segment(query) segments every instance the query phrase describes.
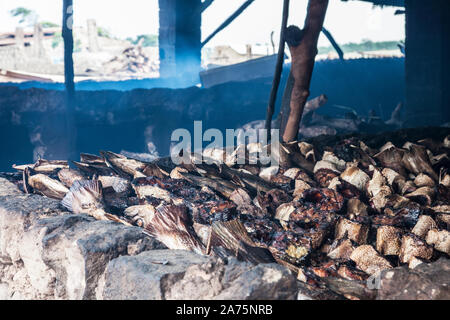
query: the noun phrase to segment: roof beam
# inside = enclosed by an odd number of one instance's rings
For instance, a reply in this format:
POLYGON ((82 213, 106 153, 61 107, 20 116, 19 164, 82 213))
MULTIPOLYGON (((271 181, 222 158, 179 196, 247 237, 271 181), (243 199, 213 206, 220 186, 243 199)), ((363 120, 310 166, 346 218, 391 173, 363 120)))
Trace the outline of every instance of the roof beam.
POLYGON ((201 5, 201 12, 203 12, 215 1, 213 0, 204 0, 201 5))
POLYGON ((248 0, 242 5, 228 18, 213 32, 201 43, 201 47, 203 47, 216 35, 221 31, 224 29, 232 22, 256 0, 248 0))

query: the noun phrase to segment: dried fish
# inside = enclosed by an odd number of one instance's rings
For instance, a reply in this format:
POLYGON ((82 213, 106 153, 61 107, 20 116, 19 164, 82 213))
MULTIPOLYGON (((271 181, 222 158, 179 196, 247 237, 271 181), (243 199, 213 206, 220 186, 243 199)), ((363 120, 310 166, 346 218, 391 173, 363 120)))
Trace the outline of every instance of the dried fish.
MULTIPOLYGON (((146 162, 111 152, 101 152, 102 156, 82 154, 74 169, 69 169, 64 162, 46 162, 16 167, 23 172, 21 188, 61 199, 63 204, 74 213, 85 213, 102 220, 110 220, 143 228, 144 233, 158 239, 171 249, 189 250, 202 254, 212 254, 224 258, 232 256, 254 263, 276 262, 285 266, 297 274, 303 285, 316 290, 334 290, 349 299, 374 298, 366 291, 364 283, 369 277, 393 266, 405 264, 412 268, 449 253, 450 203, 449 145, 429 139, 404 143, 401 149, 389 142, 379 149, 373 149, 357 137, 342 139, 333 145, 299 142, 280 144, 280 167, 263 167, 257 160, 257 152, 278 152, 269 145, 253 144, 239 146, 235 149, 207 149, 202 153, 188 154, 190 162, 176 167, 168 157, 146 162), (248 164, 231 163, 238 157, 244 157, 248 164), (213 161, 198 163, 192 161, 203 156, 213 161)), ((379 142, 366 140, 372 146, 379 142)))
POLYGON ((420 188, 421 187, 431 187, 431 188, 435 186, 435 184, 434 180, 427 175, 422 173, 418 174, 420 175, 417 175, 414 181, 415 185, 420 188))
POLYGON ((84 180, 80 181, 76 180, 73 184, 69 191, 62 200, 61 204, 71 211, 76 214, 87 214, 92 216, 98 220, 115 221, 129 226, 132 225, 125 221, 120 219, 113 215, 105 212, 105 205, 103 200, 103 196, 101 182, 97 180, 84 180))
POLYGON ((349 260, 352 253, 355 248, 352 242, 348 239, 339 239, 335 240, 331 246, 327 255, 329 258, 337 260, 341 260, 345 261, 349 260))
POLYGON ((130 181, 124 178, 116 176, 98 176, 97 179, 101 182, 104 189, 108 188, 112 188, 116 193, 123 193, 128 191, 132 188, 131 187, 130 181))
POLYGON ((406 172, 402 164, 402 160, 405 153, 405 150, 397 148, 393 145, 385 148, 381 148, 379 153, 373 156, 381 162, 382 167, 386 167, 391 169, 403 176, 406 176, 406 172))
POLYGON ((39 159, 33 164, 21 165, 19 166, 15 165, 11 166, 16 170, 23 171, 27 168, 33 169, 34 172, 41 173, 49 174, 54 173, 59 170, 61 169, 65 169, 69 168, 68 162, 67 161, 55 160, 51 160, 39 159))
POLYGON ((43 174, 36 174, 28 177, 27 181, 29 185, 34 191, 34 192, 39 193, 48 197, 60 200, 64 198, 64 196, 70 191, 62 183, 43 174))
POLYGON ((108 165, 113 167, 114 169, 131 176, 134 178, 146 177, 147 176, 143 173, 144 169, 148 168, 148 164, 138 160, 128 158, 122 155, 116 154, 112 152, 108 151, 100 151, 101 155, 105 158, 105 161, 108 165))
POLYGON ((368 235, 369 227, 363 223, 351 220, 341 217, 336 225, 335 234, 335 238, 338 239, 347 238, 351 240, 360 245, 367 243, 367 239, 368 235))
POLYGON ((124 210, 124 215, 131 221, 138 226, 144 228, 148 225, 149 225, 154 216, 156 210, 154 206, 149 204, 145 204, 147 205, 140 205, 130 206, 124 210))
POLYGON ((363 171, 357 167, 353 166, 352 167, 348 167, 341 175, 341 179, 353 185, 359 190, 364 190, 366 184, 370 179, 370 177, 363 171))
POLYGON ((426 237, 429 230, 438 228, 437 227, 437 225, 435 221, 429 216, 425 215, 421 215, 417 223, 412 230, 412 233, 423 239, 426 237))
POLYGON ((438 177, 434 171, 432 167, 428 156, 424 147, 417 145, 412 144, 410 150, 405 152, 402 158, 402 163, 407 170, 415 174, 425 173, 437 181, 438 177))
POLYGON ((401 229, 391 226, 382 226, 377 229, 376 243, 376 247, 377 251, 383 255, 399 255, 402 241, 401 240, 401 229))
POLYGON ((429 187, 422 187, 410 193, 405 195, 405 197, 421 204, 424 205, 430 206, 434 198, 435 193, 434 189, 433 189, 429 187))
POLYGON ((448 255, 450 255, 450 232, 446 230, 430 229, 427 234, 426 239, 427 244, 432 245, 433 245, 435 249, 448 255))
POLYGON ((211 245, 225 248, 230 253, 240 260, 248 261, 256 264, 261 263, 270 263, 275 261, 270 251, 265 248, 258 247, 251 239, 248 235, 246 229, 239 220, 226 221, 228 222, 215 222, 212 224, 211 241, 211 245))
POLYGON ((70 188, 76 180, 84 180, 87 178, 79 171, 74 169, 66 168, 65 169, 61 169, 58 173, 58 178, 66 187, 70 188))
POLYGON ((430 246, 423 240, 413 234, 408 234, 403 236, 402 241, 402 245, 400 251, 400 261, 403 263, 409 263, 414 258, 421 258, 427 260, 431 258, 433 254, 433 248, 430 246))
POLYGON ((375 275, 380 273, 381 271, 392 268, 391 264, 384 258, 378 254, 376 250, 370 245, 363 245, 356 248, 351 254, 350 259, 354 261, 358 268, 371 275, 375 275))
POLYGON ((197 237, 190 220, 188 216, 188 212, 187 207, 183 206, 168 205, 164 206, 158 207, 148 224, 145 226, 144 233, 156 238, 170 249, 188 250, 201 254, 205 254, 205 247, 197 237))

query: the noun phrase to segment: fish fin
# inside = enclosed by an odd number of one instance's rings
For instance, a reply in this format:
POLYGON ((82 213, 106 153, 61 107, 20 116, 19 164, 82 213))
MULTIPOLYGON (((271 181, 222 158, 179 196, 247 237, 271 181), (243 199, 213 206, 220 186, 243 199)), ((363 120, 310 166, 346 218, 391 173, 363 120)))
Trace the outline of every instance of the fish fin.
POLYGON ((75 213, 89 213, 89 210, 96 209, 102 206, 103 197, 102 190, 102 186, 100 180, 76 180, 73 184, 69 191, 63 199, 61 203, 65 207, 69 210, 75 213))
POLYGON ((192 228, 187 213, 187 208, 183 206, 168 205, 166 206, 162 206, 158 208, 149 224, 146 227, 144 233, 153 237, 154 237, 163 243, 170 249, 181 249, 190 250, 202 254, 204 253, 204 247, 197 238, 195 232, 192 228))

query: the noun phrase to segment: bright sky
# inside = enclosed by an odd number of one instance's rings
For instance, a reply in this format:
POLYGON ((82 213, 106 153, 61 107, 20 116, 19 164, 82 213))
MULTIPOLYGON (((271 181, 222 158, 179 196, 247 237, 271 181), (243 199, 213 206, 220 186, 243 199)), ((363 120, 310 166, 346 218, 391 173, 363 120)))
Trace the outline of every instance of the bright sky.
MULTIPOLYGON (((374 41, 395 40, 404 39, 405 27, 404 15, 395 16, 394 12, 399 8, 388 7, 380 8, 366 2, 355 1, 343 2, 339 0, 331 0, 325 23, 325 27, 332 33, 338 43, 359 42, 363 39, 369 39, 374 41)), ((86 19, 95 18, 98 25, 107 28, 113 35, 123 38, 145 33, 157 35, 159 22, 158 15, 158 0, 74 0, 75 26, 86 26, 86 19)), ((270 32, 275 30, 275 40, 277 44, 281 20, 282 0, 257 0, 227 28, 220 33, 210 42, 209 46, 225 44, 233 44, 240 45, 262 43, 270 43, 270 32)), ((0 0, 0 32, 14 30, 18 23, 18 19, 10 16, 9 10, 20 6, 35 10, 39 16, 39 21, 49 21, 61 24, 62 0, 0 0)), ((202 34, 204 38, 209 34, 245 1, 243 0, 216 0, 203 14, 202 34)), ((306 9, 307 0, 291 0, 289 24, 303 25, 306 9)), ((329 45, 328 41, 322 36, 318 45, 329 45)))

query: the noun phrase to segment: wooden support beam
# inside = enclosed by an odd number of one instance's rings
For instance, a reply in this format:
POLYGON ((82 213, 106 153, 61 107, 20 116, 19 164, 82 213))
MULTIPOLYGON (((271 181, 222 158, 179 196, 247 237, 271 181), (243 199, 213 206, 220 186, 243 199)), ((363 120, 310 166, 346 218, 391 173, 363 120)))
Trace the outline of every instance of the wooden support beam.
POLYGON ((64 42, 64 66, 65 82, 66 90, 69 96, 74 96, 74 77, 73 54, 73 50, 74 44, 72 27, 73 29, 73 0, 63 0, 63 17, 62 34, 64 42))
POLYGON ((61 132, 64 132, 64 137, 60 137, 63 141, 62 144, 65 150, 62 150, 68 159, 73 158, 76 151, 76 140, 75 109, 76 104, 75 97, 74 71, 73 58, 73 49, 74 45, 73 36, 73 0, 63 0, 63 10, 62 33, 64 44, 64 70, 66 94, 66 101, 65 123, 61 124, 63 127, 61 132))
POLYGON ((216 35, 221 31, 224 29, 232 22, 254 2, 256 0, 248 0, 241 6, 228 18, 213 32, 201 43, 201 47, 203 47, 216 35))
POLYGON ((266 117, 265 128, 267 132, 269 139, 271 138, 271 124, 274 111, 277 94, 281 77, 284 62, 285 40, 285 33, 287 25, 289 14, 289 0, 284 0, 283 4, 283 8, 282 21, 280 35, 280 40, 276 67, 272 85, 267 111, 266 117))
POLYGON ((201 5, 201 12, 203 12, 215 1, 213 0, 204 0, 201 5))
POLYGON ((344 60, 344 54, 342 50, 335 40, 331 33, 324 27, 322 28, 322 32, 327 38, 330 42, 333 47, 336 51, 340 59, 340 60, 344 60))
POLYGON ((289 142, 297 139, 298 135, 299 127, 305 104, 310 93, 309 89, 315 61, 317 53, 317 45, 319 36, 322 29, 328 5, 328 0, 309 0, 306 19, 301 42, 298 46, 288 46, 291 52, 292 60, 291 70, 294 80, 294 84, 291 96, 290 108, 290 112, 283 137, 283 141, 289 142))

